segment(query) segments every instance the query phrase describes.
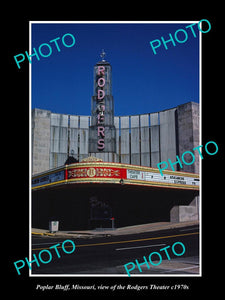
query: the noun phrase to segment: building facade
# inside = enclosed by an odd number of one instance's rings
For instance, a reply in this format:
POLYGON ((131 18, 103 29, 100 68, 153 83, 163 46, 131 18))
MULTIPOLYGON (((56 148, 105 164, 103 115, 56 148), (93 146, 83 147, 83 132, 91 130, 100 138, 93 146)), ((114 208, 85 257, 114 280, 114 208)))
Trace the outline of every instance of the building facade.
MULTIPOLYGON (((199 104, 194 102, 190 102, 182 104, 174 108, 169 108, 159 112, 149 112, 145 114, 126 116, 114 116, 114 99, 112 93, 112 67, 104 58, 94 66, 94 89, 91 101, 91 116, 82 116, 52 113, 51 111, 35 108, 32 112, 32 174, 36 174, 44 171, 64 165, 68 157, 72 155, 79 161, 89 156, 93 156, 102 159, 106 162, 114 162, 137 165, 152 167, 157 167, 157 163, 170 160, 175 163, 177 154, 179 157, 186 151, 190 151, 195 147, 199 146, 199 104)), ((197 152, 195 162, 191 165, 183 165, 182 171, 197 173, 199 172, 199 158, 197 152)), ((179 171, 180 166, 177 164, 173 167, 179 171)), ((188 162, 188 156, 184 157, 188 162)))
MULTIPOLYGON (((153 167, 157 167, 157 163, 170 160, 175 162, 177 154, 180 158, 184 151, 190 151, 195 147, 199 146, 199 104, 194 102, 189 102, 173 108, 159 112, 128 116, 114 116, 115 136, 115 152, 90 152, 89 145, 90 141, 97 145, 97 138, 89 140, 89 136, 93 129, 89 130, 92 120, 92 116, 82 116, 58 114, 45 110, 35 108, 32 112, 32 173, 34 174, 63 165, 68 157, 72 153, 74 157, 80 161, 85 158, 91 155, 103 159, 103 161, 125 163, 153 167)), ((197 173, 199 172, 199 158, 197 153, 195 163, 191 165, 183 165, 182 171, 197 173)), ((173 167, 178 170, 178 164, 173 167)), ((95 129, 95 137, 97 137, 97 133, 95 129)), ((187 157, 184 158, 188 161, 187 157)))
MULTIPOLYGON (((110 224, 111 216, 115 218, 116 227, 163 221, 179 222, 199 220, 199 176, 191 173, 199 173, 200 156, 197 151, 193 152, 196 161, 191 165, 184 164, 181 170, 179 163, 174 163, 174 169, 182 172, 171 172, 169 166, 165 172, 165 176, 160 177, 157 167, 158 163, 170 159, 172 163, 177 161, 177 156, 181 157, 184 152, 189 151, 200 145, 199 136, 199 103, 189 102, 158 112, 149 112, 138 115, 114 116, 114 99, 112 93, 112 67, 104 58, 94 66, 94 87, 91 102, 91 115, 83 116, 52 113, 52 111, 34 108, 32 114, 32 226, 38 228, 47 228, 49 220, 55 219, 60 221, 60 228, 64 230, 94 228, 99 226, 106 227, 110 224), (83 159, 91 157, 88 162, 83 159)), ((185 162, 193 162, 193 157, 185 154, 185 162)))

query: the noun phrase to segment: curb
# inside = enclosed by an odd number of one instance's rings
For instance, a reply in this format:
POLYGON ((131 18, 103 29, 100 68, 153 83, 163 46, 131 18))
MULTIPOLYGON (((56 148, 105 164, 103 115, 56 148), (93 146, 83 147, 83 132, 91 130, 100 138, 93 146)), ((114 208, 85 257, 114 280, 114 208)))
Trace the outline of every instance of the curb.
POLYGON ((44 233, 44 235, 51 236, 55 236, 57 234, 51 233, 44 233))
MULTIPOLYGON (((110 231, 106 230, 101 231, 89 232, 76 231, 62 232, 59 231, 55 233, 45 232, 41 232, 31 231, 32 235, 50 236, 59 237, 90 238, 103 237, 107 237, 132 234, 137 234, 145 232, 152 232, 159 231, 167 229, 173 229, 181 227, 186 227, 197 225, 199 224, 199 221, 195 220, 197 221, 175 223, 163 224, 162 224, 158 226, 150 226, 148 227, 147 225, 141 228, 136 227, 136 225, 129 226, 126 228, 119 228, 118 230, 114 231, 110 230, 110 231), (131 230, 131 229, 135 229, 136 230, 131 230)), ((35 228, 34 228, 34 230, 40 230, 35 228)))
POLYGON ((51 233, 47 233, 39 232, 41 233, 37 232, 31 232, 32 235, 43 235, 41 236, 45 235, 50 236, 55 236, 55 234, 51 233))
POLYGON ((33 235, 44 235, 44 233, 32 232, 30 233, 33 235))

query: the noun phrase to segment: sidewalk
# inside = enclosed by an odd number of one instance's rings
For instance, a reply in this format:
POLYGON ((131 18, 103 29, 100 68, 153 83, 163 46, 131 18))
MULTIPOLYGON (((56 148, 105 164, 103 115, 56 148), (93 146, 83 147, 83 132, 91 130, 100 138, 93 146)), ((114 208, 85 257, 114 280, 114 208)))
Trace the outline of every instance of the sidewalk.
POLYGON ((90 238, 108 236, 113 236, 133 234, 162 230, 166 229, 170 229, 189 226, 199 225, 199 221, 189 221, 187 222, 174 223, 166 222, 161 222, 129 226, 120 228, 112 229, 101 229, 77 231, 59 231, 55 233, 51 233, 47 230, 42 229, 32 228, 31 233, 32 231, 32 235, 48 236, 61 237, 86 238, 90 238))
MULTIPOLYGON (((180 274, 199 275, 200 273, 200 266, 199 257, 197 256, 191 256, 193 257, 177 258, 169 260, 163 260, 160 266, 155 266, 151 265, 150 270, 146 265, 142 265, 141 268, 142 272, 140 272, 138 268, 136 268, 130 272, 132 278, 134 276, 133 275, 142 277, 143 276, 147 276, 152 274, 163 275, 167 276, 169 274, 180 274)), ((93 270, 76 272, 76 274, 123 274, 128 277, 128 275, 124 267, 124 265, 117 265, 119 266, 109 267, 105 267, 98 269, 93 270)))

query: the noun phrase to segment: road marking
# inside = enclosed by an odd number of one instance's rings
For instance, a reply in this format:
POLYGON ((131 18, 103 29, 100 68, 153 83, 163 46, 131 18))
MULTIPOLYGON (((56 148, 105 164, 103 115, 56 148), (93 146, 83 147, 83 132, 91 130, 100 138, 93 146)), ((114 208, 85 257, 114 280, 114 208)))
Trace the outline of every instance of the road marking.
MULTIPOLYGON (((98 246, 104 245, 117 244, 128 243, 137 242, 153 240, 161 239, 166 238, 164 239, 176 237, 187 236, 199 234, 199 232, 193 232, 195 233, 178 234, 177 235, 165 236, 149 238, 142 239, 130 240, 120 241, 110 242, 100 243, 90 244, 86 244, 76 245, 76 248, 81 247, 98 246)), ((37 249, 32 249, 33 251, 40 250, 49 249, 47 248, 35 248, 37 249)), ((64 246, 64 248, 69 248, 74 246, 64 246)), ((56 247, 59 248, 63 248, 61 247, 56 247)))
POLYGON ((156 244, 154 245, 140 246, 134 247, 120 248, 114 249, 118 251, 123 250, 136 249, 141 248, 145 248, 157 246, 162 246, 167 244, 156 244))

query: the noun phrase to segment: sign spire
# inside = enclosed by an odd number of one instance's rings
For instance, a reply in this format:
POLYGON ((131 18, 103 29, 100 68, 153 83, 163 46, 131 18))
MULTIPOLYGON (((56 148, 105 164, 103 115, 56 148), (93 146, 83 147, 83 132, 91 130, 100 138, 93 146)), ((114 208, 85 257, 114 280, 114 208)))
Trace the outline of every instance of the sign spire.
POLYGON ((102 59, 103 62, 106 60, 104 59, 106 55, 105 51, 104 50, 103 48, 102 51, 100 55, 102 59))

